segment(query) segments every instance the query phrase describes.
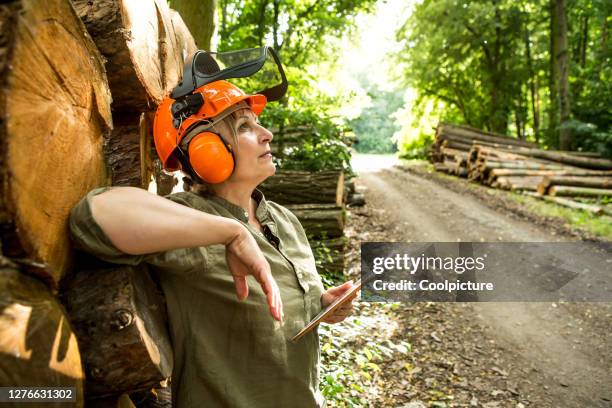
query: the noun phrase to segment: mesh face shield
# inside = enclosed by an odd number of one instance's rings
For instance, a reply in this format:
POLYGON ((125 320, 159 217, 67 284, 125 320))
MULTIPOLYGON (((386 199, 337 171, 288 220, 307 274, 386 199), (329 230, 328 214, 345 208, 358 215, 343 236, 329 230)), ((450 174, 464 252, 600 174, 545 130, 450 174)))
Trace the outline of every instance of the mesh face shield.
POLYGON ((264 94, 268 101, 277 101, 286 93, 288 83, 279 58, 271 47, 262 47, 221 53, 202 51, 198 51, 188 58, 185 65, 182 81, 175 87, 171 94, 172 99, 178 99, 190 94, 196 89, 202 86, 215 81, 232 79, 232 83, 249 94, 264 94))

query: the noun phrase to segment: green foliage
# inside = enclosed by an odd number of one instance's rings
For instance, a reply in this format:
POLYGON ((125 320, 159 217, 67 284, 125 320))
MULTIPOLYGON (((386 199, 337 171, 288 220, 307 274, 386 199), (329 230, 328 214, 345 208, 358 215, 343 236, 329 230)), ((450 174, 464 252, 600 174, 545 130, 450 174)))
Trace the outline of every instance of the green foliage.
POLYGON ((426 133, 419 133, 417 137, 406 141, 402 144, 400 158, 405 159, 428 159, 428 152, 433 142, 433 136, 430 131, 426 133))
MULTIPOLYGON (((376 330, 356 318, 349 318, 341 325, 331 326, 323 325, 319 326, 319 334, 321 346, 321 363, 320 388, 330 407, 365 407, 369 405, 365 396, 368 390, 378 386, 376 381, 378 374, 382 369, 379 364, 386 361, 399 361, 409 357, 411 350, 411 345, 404 341, 382 340, 377 339, 374 333, 367 338, 372 339, 359 344, 352 344, 350 338, 352 333, 357 332, 359 339, 363 338, 362 332, 376 330)), ((363 314, 370 313, 380 316, 391 314, 397 308, 397 304, 364 304, 364 308, 373 310, 363 311, 363 314)))
POLYGON ((289 81, 289 89, 286 97, 278 103, 269 103, 261 117, 262 124, 272 129, 277 129, 274 143, 283 145, 283 130, 307 125, 312 128, 312 132, 304 136, 301 147, 283 149, 277 163, 281 168, 315 171, 323 169, 341 168, 348 169, 350 165, 350 153, 343 137, 347 130, 341 119, 333 118, 328 112, 341 105, 342 99, 328 97, 315 90, 315 85, 318 80, 313 72, 315 67, 326 61, 333 61, 335 51, 332 39, 337 39, 354 29, 354 17, 359 13, 371 10, 376 0, 350 0, 294 1, 267 0, 251 1, 219 0, 219 51, 223 51, 271 45, 279 53, 289 81))
MULTIPOLYGON (((329 248, 326 244, 327 240, 326 236, 314 238, 310 236, 308 238, 311 244, 316 241, 317 244, 314 249, 313 252, 318 273, 320 274, 325 288, 336 286, 345 282, 344 270, 333 269, 333 257, 341 256, 345 255, 337 250, 329 248)), ((342 236, 342 238, 346 245, 347 238, 342 236)))
POLYGON ((323 113, 305 106, 299 109, 291 108, 278 104, 274 105, 270 104, 261 116, 261 122, 270 129, 278 129, 275 135, 274 143, 282 147, 282 154, 274 159, 278 167, 287 170, 296 170, 315 171, 331 169, 343 169, 350 173, 350 149, 343 140, 343 135, 347 129, 334 123, 330 117, 323 113), (310 129, 300 139, 300 144, 296 146, 290 146, 284 147, 284 136, 281 129, 292 129, 301 127, 310 129))
POLYGON ((375 0, 312 0, 308 1, 298 0, 264 0, 250 1, 220 0, 219 36, 220 35, 219 51, 231 50, 269 45, 281 52, 284 63, 289 67, 306 68, 314 59, 319 60, 324 59, 327 54, 328 38, 333 37, 337 38, 354 28, 354 16, 361 12, 372 10, 375 0))
POLYGON ((519 40, 514 34, 521 29, 520 11, 514 2, 498 2, 494 1, 468 2, 454 0, 424 1, 416 7, 413 14, 398 34, 398 38, 406 43, 406 49, 396 57, 406 65, 406 77, 411 85, 420 90, 422 94, 435 97, 447 102, 460 111, 465 122, 479 127, 503 132, 507 130, 509 113, 512 107, 512 95, 519 92, 520 83, 513 80, 519 75, 514 64, 508 63, 514 56, 515 48, 519 40))
POLYGON ((609 155, 612 132, 612 48, 607 44, 612 13, 612 3, 604 0, 576 0, 567 2, 570 105, 572 120, 558 125, 554 114, 544 114, 559 109, 558 99, 551 100, 556 94, 551 76, 551 2, 543 0, 489 0, 477 2, 468 2, 456 0, 425 0, 415 6, 414 12, 397 33, 397 39, 403 43, 403 49, 394 56, 403 67, 403 82, 417 90, 421 99, 445 103, 439 115, 441 120, 464 124, 539 141, 546 147, 558 147, 559 131, 562 127, 572 129, 574 148, 596 151, 609 155))
POLYGON ((395 153, 397 150, 397 145, 393 138, 394 133, 399 129, 392 116, 403 104, 403 96, 401 92, 397 91, 389 91, 381 89, 366 77, 362 76, 359 80, 362 87, 367 93, 371 101, 370 106, 364 109, 360 116, 348 122, 348 124, 353 130, 357 138, 357 142, 354 147, 357 152, 364 153, 395 153))

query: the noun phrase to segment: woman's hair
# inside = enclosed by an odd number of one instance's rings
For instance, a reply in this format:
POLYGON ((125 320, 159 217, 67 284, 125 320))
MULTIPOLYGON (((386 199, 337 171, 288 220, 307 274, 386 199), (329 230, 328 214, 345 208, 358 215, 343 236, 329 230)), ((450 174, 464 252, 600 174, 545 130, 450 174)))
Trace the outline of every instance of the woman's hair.
MULTIPOLYGON (((216 124, 224 123, 231 133, 233 143, 234 151, 238 151, 238 135, 236 130, 236 126, 239 116, 238 114, 244 109, 249 109, 249 106, 244 102, 242 102, 238 105, 243 107, 243 109, 237 109, 217 122, 216 124)), ((183 171, 183 191, 189 191, 200 194, 211 193, 213 192, 209 184, 197 177, 193 178, 187 173, 183 171)), ((221 134, 221 132, 219 128, 215 126, 215 122, 214 119, 212 129, 216 133, 221 134)))

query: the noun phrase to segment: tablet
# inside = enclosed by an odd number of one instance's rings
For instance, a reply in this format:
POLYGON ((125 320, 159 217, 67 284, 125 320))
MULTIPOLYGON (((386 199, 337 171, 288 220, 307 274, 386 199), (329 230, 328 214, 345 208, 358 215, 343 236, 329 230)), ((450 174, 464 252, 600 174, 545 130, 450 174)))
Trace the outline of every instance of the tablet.
POLYGON ((329 305, 316 316, 298 333, 291 339, 294 342, 298 340, 318 326, 321 321, 335 311, 340 307, 351 300, 349 300, 361 287, 361 279, 358 279, 351 288, 329 305))

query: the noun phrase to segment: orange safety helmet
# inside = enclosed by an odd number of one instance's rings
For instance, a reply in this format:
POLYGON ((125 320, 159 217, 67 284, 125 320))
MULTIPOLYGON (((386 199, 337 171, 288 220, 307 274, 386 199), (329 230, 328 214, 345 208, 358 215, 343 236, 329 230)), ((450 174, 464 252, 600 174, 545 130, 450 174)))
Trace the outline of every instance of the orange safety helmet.
POLYGON ((259 117, 267 102, 266 96, 259 94, 250 95, 225 80, 217 80, 196 89, 193 93, 178 99, 167 97, 159 105, 156 112, 153 129, 155 147, 165 169, 171 171, 182 169, 187 172, 197 176, 208 183, 221 183, 230 176, 234 168, 234 158, 231 145, 224 140, 222 136, 210 130, 213 124, 212 119, 242 101, 246 101, 254 113, 259 117))

